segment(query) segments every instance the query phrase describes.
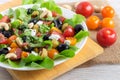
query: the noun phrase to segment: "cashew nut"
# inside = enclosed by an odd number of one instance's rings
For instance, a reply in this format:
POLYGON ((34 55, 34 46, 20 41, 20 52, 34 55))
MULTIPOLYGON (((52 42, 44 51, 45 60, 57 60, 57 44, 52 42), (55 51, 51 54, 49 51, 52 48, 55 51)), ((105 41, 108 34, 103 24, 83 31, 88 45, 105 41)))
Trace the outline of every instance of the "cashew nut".
POLYGON ((17 55, 14 53, 9 53, 4 57, 12 60, 13 60, 17 59, 17 55))
POLYGON ((51 11, 48 10, 48 12, 47 16, 52 17, 52 15, 51 11))
POLYGON ((1 22, 0 25, 0 29, 4 28, 5 30, 9 30, 10 28, 8 24, 3 22, 1 22))
POLYGON ((40 50, 40 56, 43 58, 49 55, 48 54, 48 53, 46 49, 44 47, 41 52, 40 50))
POLYGON ((30 29, 33 28, 34 24, 33 22, 31 23, 29 23, 28 26, 30 29))
POLYGON ((21 39, 22 38, 17 37, 16 40, 16 42, 21 48, 23 43, 21 39))
POLYGON ((48 13, 47 8, 45 11, 44 9, 40 16, 40 18, 41 18, 45 17, 48 13))

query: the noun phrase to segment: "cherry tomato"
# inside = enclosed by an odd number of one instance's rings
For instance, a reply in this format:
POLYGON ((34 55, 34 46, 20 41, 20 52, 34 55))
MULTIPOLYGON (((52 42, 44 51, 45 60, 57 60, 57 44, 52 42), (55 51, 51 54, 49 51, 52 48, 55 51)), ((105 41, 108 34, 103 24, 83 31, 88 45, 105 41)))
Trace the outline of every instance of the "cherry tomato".
POLYGON ((70 41, 70 45, 74 46, 77 42, 77 39, 73 37, 65 37, 67 38, 65 39, 70 41))
POLYGON ((10 22, 10 18, 7 16, 3 16, 3 17, 0 21, 1 22, 6 22, 6 23, 10 22))
POLYGON ((0 33, 0 44, 8 44, 8 39, 5 38, 3 34, 0 33))
POLYGON ((73 37, 75 33, 74 29, 70 26, 69 26, 64 30, 63 35, 65 37, 73 37))
POLYGON ((110 18, 114 17, 115 12, 113 8, 111 6, 107 6, 103 8, 101 12, 103 17, 106 18, 106 17, 110 17, 110 18))
POLYGON ((52 11, 52 17, 57 17, 58 14, 54 11, 52 11))
POLYGON ((58 55, 58 51, 55 49, 50 49, 52 50, 48 50, 48 55, 52 60, 57 53, 58 55))
POLYGON ((52 31, 51 34, 55 34, 60 36, 59 41, 59 42, 64 43, 65 38, 64 37, 63 35, 55 31, 52 31))
POLYGON ((105 28, 114 28, 114 20, 113 22, 112 18, 104 18, 101 22, 101 27, 103 28, 107 27, 105 28))
POLYGON ((91 16, 87 18, 86 23, 88 28, 92 30, 94 30, 98 28, 100 23, 100 21, 99 17, 95 16, 91 16))
POLYGON ((59 16, 59 20, 63 22, 65 21, 65 17, 61 16, 60 18, 59 16))
POLYGON ((110 28, 104 28, 102 29, 99 31, 98 30, 97 36, 97 40, 100 45, 104 47, 107 47, 113 44, 113 42, 114 44, 117 38, 116 32, 112 29, 110 28))
POLYGON ((86 17, 87 17, 91 16, 94 11, 94 9, 92 5, 88 2, 84 1, 86 2, 82 2, 78 4, 76 8, 76 12, 77 14, 81 14, 86 17))

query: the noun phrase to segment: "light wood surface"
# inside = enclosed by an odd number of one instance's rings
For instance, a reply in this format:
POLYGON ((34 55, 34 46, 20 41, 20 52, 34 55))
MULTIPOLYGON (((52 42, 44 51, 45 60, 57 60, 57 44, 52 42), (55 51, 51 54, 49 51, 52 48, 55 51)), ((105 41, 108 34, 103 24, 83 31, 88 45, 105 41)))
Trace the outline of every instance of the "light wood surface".
POLYGON ((9 73, 17 80, 51 80, 59 76, 68 71, 69 71, 79 65, 82 64, 87 61, 95 57, 103 52, 103 48, 102 48, 92 40, 89 38, 88 38, 87 42, 82 50, 73 58, 72 58, 69 60, 59 65, 58 65, 51 70, 45 70, 29 71, 22 71, 8 70, 9 73))

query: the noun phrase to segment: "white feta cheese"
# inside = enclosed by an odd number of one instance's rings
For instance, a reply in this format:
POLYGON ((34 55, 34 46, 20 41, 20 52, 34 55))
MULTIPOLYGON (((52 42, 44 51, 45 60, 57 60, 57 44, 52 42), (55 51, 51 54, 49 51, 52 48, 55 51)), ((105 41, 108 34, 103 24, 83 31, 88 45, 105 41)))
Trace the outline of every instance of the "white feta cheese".
POLYGON ((8 48, 9 52, 11 49, 9 46, 8 48))
POLYGON ((50 39, 51 39, 54 40, 52 39, 59 40, 60 36, 56 34, 51 34, 49 38, 50 39))
POLYGON ((70 41, 69 40, 65 40, 64 42, 65 44, 70 45, 70 41))
POLYGON ((31 36, 35 36, 37 32, 36 31, 35 29, 31 29, 31 36))
POLYGON ((31 55, 32 54, 36 56, 39 54, 34 51, 31 51, 31 55))
POLYGON ((41 25, 43 24, 43 21, 38 21, 36 24, 40 26, 41 25))

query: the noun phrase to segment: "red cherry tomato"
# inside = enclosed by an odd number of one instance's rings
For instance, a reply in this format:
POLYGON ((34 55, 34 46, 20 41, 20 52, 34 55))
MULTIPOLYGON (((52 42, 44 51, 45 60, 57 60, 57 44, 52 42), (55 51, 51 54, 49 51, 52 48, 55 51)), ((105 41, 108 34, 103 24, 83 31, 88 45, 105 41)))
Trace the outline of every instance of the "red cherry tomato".
POLYGON ((114 44, 117 38, 116 32, 112 29, 110 28, 104 28, 102 29, 99 31, 98 30, 97 36, 97 40, 100 45, 104 47, 107 47, 113 44, 113 42, 114 44))
POLYGON ((10 18, 7 16, 3 16, 3 17, 0 21, 1 22, 6 22, 6 23, 10 22, 10 18))
POLYGON ((59 41, 59 42, 64 43, 65 38, 64 37, 64 36, 56 31, 52 31, 51 34, 55 34, 60 36, 59 41))
POLYGON ((70 26, 69 26, 64 30, 63 35, 65 37, 73 37, 75 33, 74 29, 70 26))
POLYGON ((86 2, 82 2, 78 4, 76 8, 76 12, 77 14, 81 14, 86 17, 87 17, 91 16, 94 11, 94 9, 92 5, 88 2, 84 1, 86 2))
POLYGON ((0 44, 8 44, 8 39, 5 38, 3 34, 0 33, 0 44))
POLYGON ((53 17, 57 17, 58 14, 54 11, 52 11, 52 15, 53 17))
POLYGON ((62 16, 58 19, 60 19, 60 21, 64 22, 65 21, 65 17, 62 16))

